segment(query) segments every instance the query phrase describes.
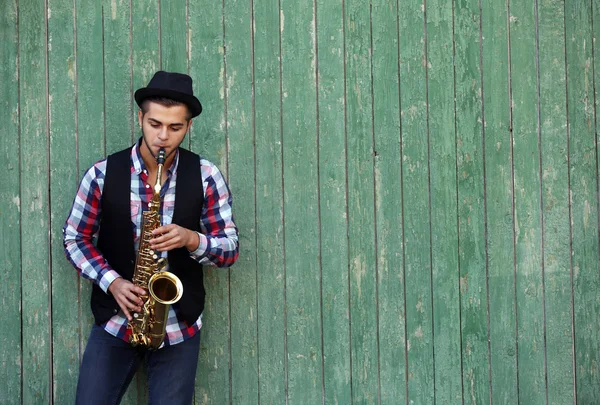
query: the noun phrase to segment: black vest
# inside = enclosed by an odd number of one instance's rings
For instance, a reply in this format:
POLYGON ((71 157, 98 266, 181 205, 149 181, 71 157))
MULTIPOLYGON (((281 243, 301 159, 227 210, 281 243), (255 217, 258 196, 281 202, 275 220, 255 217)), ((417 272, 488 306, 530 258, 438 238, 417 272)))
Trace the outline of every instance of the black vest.
MULTIPOLYGON (((101 219, 97 246, 109 264, 125 279, 132 280, 136 257, 133 235, 133 226, 130 215, 131 147, 108 156, 101 205, 101 219)), ((177 181, 175 197, 175 205, 172 223, 194 231, 200 231, 200 220, 204 199, 204 193, 201 177, 199 156, 179 147, 179 161, 177 171, 177 181)), ((190 257, 188 250, 184 247, 168 251, 169 270, 181 279, 184 291, 181 300, 172 306, 179 309, 181 315, 188 325, 194 324, 204 309, 205 290, 203 283, 203 270, 201 265, 190 257)), ((107 321, 118 312, 119 307, 113 296, 104 292, 98 285, 93 284, 91 306, 95 321, 99 325, 107 321)))

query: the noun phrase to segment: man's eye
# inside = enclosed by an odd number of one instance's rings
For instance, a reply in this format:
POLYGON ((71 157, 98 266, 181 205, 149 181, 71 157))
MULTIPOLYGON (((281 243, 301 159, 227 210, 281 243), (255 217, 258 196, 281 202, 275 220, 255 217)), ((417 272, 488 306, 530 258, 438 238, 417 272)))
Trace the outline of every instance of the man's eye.
POLYGON ((160 125, 158 124, 152 124, 150 125, 154 128, 160 128, 160 125))

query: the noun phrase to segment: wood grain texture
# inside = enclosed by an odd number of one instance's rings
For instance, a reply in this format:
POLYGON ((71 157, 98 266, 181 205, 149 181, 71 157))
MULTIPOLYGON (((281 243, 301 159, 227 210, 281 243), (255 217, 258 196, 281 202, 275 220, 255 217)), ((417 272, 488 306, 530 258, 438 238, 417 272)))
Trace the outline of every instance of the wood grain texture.
POLYGON ((64 255, 62 228, 71 206, 78 182, 76 161, 77 149, 75 110, 76 82, 76 71, 73 2, 49 1, 48 6, 51 11, 48 20, 48 56, 50 160, 50 200, 51 206, 50 221, 52 284, 52 365, 53 391, 52 396, 54 403, 69 403, 73 401, 76 385, 72 382, 77 378, 79 370, 79 327, 78 291, 79 277, 64 255))
MULTIPOLYGON (((189 42, 190 74, 194 81, 194 91, 204 107, 202 114, 193 121, 190 136, 191 149, 216 164, 226 177, 228 172, 227 136, 224 77, 225 73, 224 48, 223 4, 205 8, 202 1, 191 0, 189 6, 189 42)), ((195 396, 197 404, 225 404, 230 402, 230 294, 229 273, 228 269, 219 269, 205 268, 205 286, 207 294, 203 322, 200 357, 197 371, 195 396)), ((234 214, 239 201, 234 194, 234 214)))
POLYGON ((577 403, 593 403, 600 402, 600 387, 597 382, 598 370, 598 343, 600 338, 597 326, 600 322, 600 303, 598 299, 598 293, 600 286, 600 273, 598 264, 598 188, 597 142, 594 125, 595 122, 592 55, 592 19, 590 2, 574 1, 565 4, 567 75, 567 120, 569 140, 569 170, 571 213, 571 251, 573 274, 576 394, 577 403))
POLYGON ((22 301, 23 389, 22 398, 24 403, 44 403, 51 401, 51 354, 52 342, 50 332, 50 267, 49 220, 49 202, 48 187, 49 181, 47 107, 47 53, 47 43, 45 3, 39 0, 19 4, 19 47, 20 119, 21 193, 21 231, 22 251, 27 253, 22 256, 22 301))
POLYGON ((406 402, 406 348, 404 300, 404 282, 402 230, 402 193, 401 182, 402 172, 400 162, 401 147, 400 132, 400 90, 399 85, 397 3, 393 1, 380 1, 374 2, 371 12, 372 46, 373 117, 374 145, 376 244, 377 295, 376 301, 379 353, 379 391, 380 403, 387 404, 406 402))
POLYGON ((377 309, 377 262, 374 225, 375 219, 374 185, 373 93, 371 76, 372 66, 370 47, 371 21, 370 9, 365 2, 349 0, 345 2, 346 76, 346 112, 347 116, 346 137, 347 150, 348 214, 348 249, 350 292, 350 323, 352 363, 352 400, 358 403, 373 404, 378 403, 379 391, 379 371, 377 309))
MULTIPOLYGON (((188 13, 187 0, 173 0, 163 1, 159 0, 160 24, 160 62, 161 60, 160 69, 171 72, 188 73, 188 13)), ((206 8, 205 5, 202 9, 206 8)))
POLYGON ((132 97, 132 50, 131 17, 132 8, 129 0, 104 0, 103 7, 104 77, 105 111, 106 153, 110 154, 131 146, 133 138, 132 130, 133 126, 132 97))
POLYGON ((430 223, 428 145, 426 62, 424 7, 422 1, 399 1, 398 6, 398 13, 400 32, 400 77, 402 146, 403 230, 405 281, 406 300, 405 305, 406 318, 408 403, 433 403, 435 394, 434 371, 434 341, 433 332, 431 282, 431 227, 430 223))
POLYGON ((254 51, 254 110, 256 169, 256 240, 257 278, 258 362, 259 399, 261 404, 279 404, 285 397, 285 365, 284 282, 285 282, 283 216, 282 163, 281 96, 279 2, 276 0, 253 1, 254 51))
POLYGON ((257 289, 255 179, 255 135, 253 125, 253 104, 252 27, 252 9, 249 2, 242 0, 226 0, 224 8, 225 38, 225 62, 227 67, 225 81, 227 120, 230 186, 238 204, 236 210, 236 222, 240 236, 240 245, 244 247, 236 264, 231 270, 230 284, 232 289, 245 292, 233 296, 231 300, 231 380, 232 404, 259 403, 258 388, 257 289))
POLYGON ((519 387, 524 387, 519 392, 519 402, 535 405, 546 402, 546 387, 544 329, 542 241, 542 228, 540 206, 540 165, 538 109, 538 95, 536 49, 535 3, 526 4, 517 2, 510 5, 510 48, 511 72, 519 72, 511 76, 513 144, 515 245, 516 257, 516 288, 518 331, 518 363, 529 372, 519 374, 519 387))
POLYGON ((477 1, 469 0, 458 0, 455 4, 455 33, 454 37, 455 47, 456 120, 459 235, 459 252, 461 307, 461 324, 463 379, 463 399, 465 404, 477 404, 489 401, 490 389, 488 337, 488 302, 486 278, 487 274, 485 232, 484 170, 482 108, 482 93, 480 55, 480 9, 477 1))
POLYGON ((281 37, 282 101, 283 161, 285 264, 285 284, 287 367, 287 400, 289 405, 321 402, 323 378, 322 374, 321 299, 320 295, 321 273, 319 258, 320 245, 319 240, 318 167, 318 153, 315 74, 316 70, 316 41, 314 4, 312 0, 293 1, 282 0, 280 22, 281 37))
POLYGON ((427 42, 428 108, 430 141, 431 237, 434 326, 435 372, 435 403, 446 404, 462 404, 460 308, 458 253, 458 230, 456 189, 457 185, 456 172, 456 144, 454 100, 454 84, 452 26, 452 3, 443 1, 427 2, 427 42))
POLYGON ((574 354, 572 290, 570 250, 569 195, 568 151, 566 97, 567 93, 565 64, 564 9, 562 1, 542 1, 538 3, 539 37, 539 55, 542 186, 544 250, 543 254, 545 282, 546 338, 548 404, 574 404, 574 354))
MULTIPOLYGON (((138 89, 146 86, 155 72, 159 70, 159 51, 158 0, 131 0, 131 20, 132 74, 132 89, 134 93, 138 89)), ((132 105, 133 123, 133 136, 134 140, 142 136, 139 127, 137 112, 139 108, 132 97, 128 102, 132 105)))
POLYGON ((0 43, 0 76, 5 79, 0 82, 0 119, 4 124, 3 136, 0 137, 0 155, 5 169, 0 188, 0 274, 4 282, 0 286, 0 293, 2 297, 3 309, 0 313, 0 322, 4 326, 0 341, 0 402, 7 404, 20 404, 22 396, 21 386, 23 358, 21 336, 22 325, 21 302, 21 232, 20 149, 19 128, 20 110, 19 105, 18 26, 17 1, 7 1, 0 4, 0 37, 4 39, 0 43))
POLYGON ((508 2, 492 1, 482 1, 482 58, 485 150, 487 239, 487 256, 489 295, 489 303, 491 395, 492 403, 509 405, 518 403, 515 283, 513 225, 512 142, 510 116, 509 81, 508 26, 508 2))
POLYGON ((316 2, 317 18, 317 45, 318 59, 317 70, 318 94, 319 172, 320 218, 322 282, 322 300, 323 362, 325 403, 351 403, 350 332, 348 237, 346 165, 345 116, 344 49, 344 21, 342 1, 323 0, 316 2))

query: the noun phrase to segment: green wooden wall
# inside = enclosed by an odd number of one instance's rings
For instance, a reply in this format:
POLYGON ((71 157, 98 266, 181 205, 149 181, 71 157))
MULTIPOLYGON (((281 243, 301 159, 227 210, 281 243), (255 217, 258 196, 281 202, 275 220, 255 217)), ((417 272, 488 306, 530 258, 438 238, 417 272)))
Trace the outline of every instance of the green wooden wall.
MULTIPOLYGON (((132 94, 159 69, 190 73, 205 109, 184 144, 218 164, 230 181, 241 238, 241 258, 233 268, 206 271, 208 293, 195 395, 195 404, 600 404, 600 301, 597 94, 595 56, 600 53, 600 2, 593 0, 225 0, 1 0, 0 5, 0 329, 0 404, 72 404, 79 364, 92 321, 89 306, 90 287, 65 260, 60 233, 81 175, 95 160, 131 144, 139 136, 132 94)), ((126 395, 125 404, 146 403, 146 385, 142 369, 126 395)))

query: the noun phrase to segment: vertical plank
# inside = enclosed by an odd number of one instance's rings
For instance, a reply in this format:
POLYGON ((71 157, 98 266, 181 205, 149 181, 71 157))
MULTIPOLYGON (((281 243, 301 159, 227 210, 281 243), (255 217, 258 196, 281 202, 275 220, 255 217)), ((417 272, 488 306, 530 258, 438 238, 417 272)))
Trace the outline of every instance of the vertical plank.
POLYGON ((348 256, 350 268, 350 309, 352 368, 352 400, 358 403, 373 404, 378 402, 379 368, 378 345, 377 306, 376 253, 374 224, 374 173, 372 77, 371 58, 371 22, 370 7, 363 2, 350 0, 345 2, 346 74, 347 140, 348 214, 348 256))
POLYGON ((515 2, 510 4, 510 39, 513 145, 515 246, 516 256, 516 289, 518 329, 518 367, 528 372, 519 372, 519 387, 524 387, 519 392, 519 401, 531 405, 545 403, 546 399, 543 294, 543 266, 541 254, 541 245, 540 184, 538 137, 538 102, 536 50, 535 2, 515 2))
POLYGON ((597 179, 598 174, 594 110, 593 106, 592 35, 590 1, 570 1, 565 4, 567 75, 567 117, 569 141, 569 161, 572 240, 572 260, 574 304, 576 399, 577 403, 600 403, 600 386, 598 382, 598 370, 599 358, 598 345, 600 334, 597 326, 600 324, 600 302, 597 297, 600 286, 600 275, 598 263, 598 220, 597 179))
MULTIPOLYGON (((159 71, 159 41, 158 18, 158 0, 131 0, 131 11, 132 71, 132 88, 133 92, 140 88, 145 87, 156 71, 159 71)), ((141 136, 137 116, 138 107, 133 97, 131 97, 133 120, 133 134, 134 140, 141 136)))
MULTIPOLYGON (((224 76, 225 69, 224 65, 223 10, 222 4, 206 8, 200 0, 190 0, 189 8, 190 62, 190 74, 194 81, 194 91, 202 103, 204 112, 194 120, 190 135, 191 146, 192 150, 216 164, 225 175, 227 174, 227 146, 224 76)), ((230 364, 229 271, 222 269, 213 269, 205 268, 205 286, 207 293, 203 322, 200 357, 196 379, 196 404, 230 404, 230 387, 229 370, 230 364)), ((239 204, 243 204, 234 193, 234 215, 239 204)))
POLYGON ((314 5, 312 0, 293 1, 281 0, 282 88, 283 161, 284 209, 286 319, 288 400, 289 405, 322 402, 322 369, 320 292, 319 233, 318 217, 319 213, 317 186, 318 182, 318 141, 316 131, 315 43, 316 39, 314 5))
POLYGON ((469 404, 489 402, 488 321, 487 304, 484 194, 482 124, 482 105, 480 59, 480 8, 477 0, 457 0, 455 4, 455 63, 457 158, 459 231, 459 256, 461 300, 461 325, 464 403, 469 404))
POLYGON ((229 143, 229 163, 230 185, 233 193, 239 203, 236 207, 236 222, 240 235, 240 245, 245 247, 231 273, 230 285, 236 293, 231 298, 231 360, 232 372, 231 376, 232 404, 258 403, 257 320, 257 278, 256 255, 255 162, 253 116, 252 17, 251 3, 245 0, 226 0, 224 10, 226 62, 227 69, 225 81, 226 89, 227 131, 229 143))
POLYGON ((280 55, 279 0, 259 0, 253 2, 254 54, 255 112, 254 110, 256 165, 256 222, 258 325, 259 399, 261 404, 272 405, 282 403, 285 397, 285 382, 284 282, 283 206, 282 177, 281 91, 280 55))
MULTIPOLYGON (((96 161, 102 158, 105 154, 104 125, 104 74, 101 68, 103 64, 102 39, 102 12, 101 3, 93 0, 76 0, 76 47, 77 67, 76 71, 77 93, 77 165, 80 179, 88 168, 96 161)), ((91 283, 80 277, 79 311, 80 315, 80 358, 84 351, 91 328, 94 322, 90 307, 91 283)))
MULTIPOLYGON (((187 21, 188 15, 187 0, 175 0, 159 1, 160 23, 161 69, 172 72, 188 73, 188 67, 187 46, 188 44, 188 26, 187 21)), ((207 6, 203 5, 202 10, 206 10, 207 6)))
POLYGON ((427 3, 427 43, 428 107, 430 143, 431 237, 433 297, 433 327, 435 358, 435 403, 446 404, 462 404, 460 309, 458 250, 456 155, 456 135, 455 131, 453 50, 452 35, 452 2, 434 0, 427 3))
POLYGON ((547 0, 538 2, 539 41, 540 109, 542 173, 542 201, 544 249, 543 253, 545 282, 547 378, 548 404, 574 404, 574 375, 572 283, 571 277, 570 248, 568 148, 566 105, 566 72, 565 68, 564 5, 563 1, 547 0))
POLYGON ((321 223, 320 232, 321 238, 322 292, 323 367, 324 377, 325 403, 351 404, 350 336, 348 258, 348 243, 346 165, 344 78, 342 73, 344 69, 344 21, 342 1, 318 0, 316 4, 317 22, 317 57, 319 152, 319 184, 321 223))
POLYGON ((403 230, 405 281, 406 298, 405 302, 406 320, 408 401, 416 403, 433 403, 435 390, 434 373, 431 280, 430 222, 428 152, 427 104, 424 5, 421 0, 398 1, 398 14, 400 30, 400 68, 402 148, 402 178, 404 219, 403 230))
POLYGON ((75 105, 73 101, 76 95, 75 78, 76 70, 75 51, 73 1, 63 1, 49 0, 48 5, 48 60, 49 82, 50 184, 51 215, 50 220, 52 283, 52 308, 53 392, 52 396, 55 403, 74 403, 79 368, 78 317, 78 275, 65 258, 62 240, 62 227, 64 220, 70 209, 78 181, 76 162, 76 150, 75 105))
MULTIPOLYGON (((380 403, 402 403, 406 401, 406 349, 404 299, 404 281, 402 237, 402 203, 400 141, 400 95, 399 91, 397 1, 381 0, 373 3, 371 19, 372 43, 373 118, 374 138, 376 240, 377 286, 377 306, 379 338, 379 379, 380 403)), ((362 225, 367 227, 369 217, 365 214, 365 221, 362 225)))
POLYGON ((518 403, 515 292, 513 222, 512 148, 510 122, 508 32, 508 2, 499 2, 492 0, 482 0, 482 52, 484 120, 485 141, 486 201, 488 264, 491 381, 492 403, 509 405, 518 403))
POLYGON ((132 102, 133 94, 132 90, 131 31, 130 19, 132 10, 130 0, 104 0, 103 8, 104 50, 104 67, 105 81, 104 85, 105 103, 106 147, 107 155, 128 147, 132 144, 132 102))
POLYGON ((46 5, 43 0, 22 2, 19 5, 19 69, 21 110, 20 114, 21 189, 21 227, 22 252, 28 252, 22 256, 22 303, 23 325, 22 335, 23 353, 23 403, 45 403, 51 401, 51 346, 49 300, 49 233, 48 156, 46 62, 47 58, 46 5))
POLYGON ((0 190, 0 206, 3 207, 0 213, 0 275, 4 281, 0 287, 0 293, 3 298, 3 309, 0 313, 0 323, 5 326, 0 341, 0 402, 7 404, 20 404, 22 396, 21 385, 23 360, 21 339, 22 315, 20 310, 21 298, 21 224, 20 213, 21 209, 20 176, 19 109, 18 24, 17 1, 5 1, 0 4, 0 37, 4 39, 0 44, 0 76, 5 79, 0 82, 0 119, 4 124, 3 136, 0 137, 0 155, 5 169, 0 190))

